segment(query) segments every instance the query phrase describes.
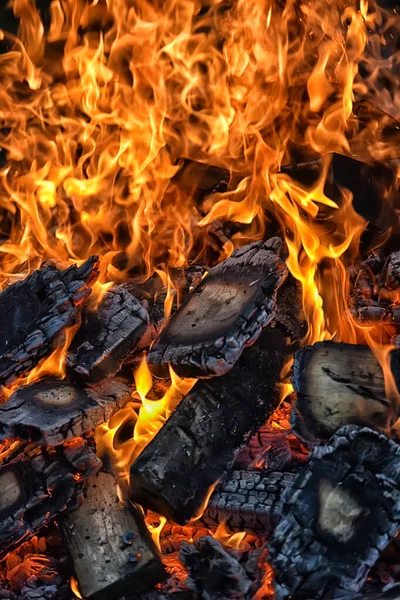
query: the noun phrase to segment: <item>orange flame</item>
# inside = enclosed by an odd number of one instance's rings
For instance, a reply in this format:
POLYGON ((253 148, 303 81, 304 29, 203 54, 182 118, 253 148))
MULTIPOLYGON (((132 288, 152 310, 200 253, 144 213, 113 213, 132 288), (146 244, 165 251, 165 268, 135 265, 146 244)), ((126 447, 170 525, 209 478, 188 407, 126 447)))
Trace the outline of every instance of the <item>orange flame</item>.
POLYGON ((83 600, 83 598, 80 592, 79 587, 77 580, 74 576, 72 576, 70 582, 70 586, 72 591, 75 596, 81 600, 83 600))

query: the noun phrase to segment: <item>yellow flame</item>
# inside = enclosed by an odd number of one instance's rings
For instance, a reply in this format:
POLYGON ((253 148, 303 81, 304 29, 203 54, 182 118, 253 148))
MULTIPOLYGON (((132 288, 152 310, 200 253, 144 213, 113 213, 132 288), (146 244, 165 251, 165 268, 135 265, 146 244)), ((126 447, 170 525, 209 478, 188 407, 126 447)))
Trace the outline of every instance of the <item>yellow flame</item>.
POLYGON ((81 600, 83 600, 83 598, 79 590, 79 586, 77 580, 74 576, 72 576, 70 582, 70 586, 72 591, 75 596, 81 600))

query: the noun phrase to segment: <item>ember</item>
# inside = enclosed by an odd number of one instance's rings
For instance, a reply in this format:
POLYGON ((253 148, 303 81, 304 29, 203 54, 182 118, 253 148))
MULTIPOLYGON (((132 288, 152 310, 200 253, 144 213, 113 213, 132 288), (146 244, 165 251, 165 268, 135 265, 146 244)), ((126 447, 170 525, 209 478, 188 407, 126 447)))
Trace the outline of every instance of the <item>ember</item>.
POLYGON ((182 599, 298 600, 393 599, 400 597, 400 479, 397 466, 400 448, 400 22, 397 7, 384 0, 13 0, 0 8, 0 303, 3 316, 0 334, 0 598, 7 600, 70 600, 71 595, 88 600, 164 600, 167 595, 182 599))

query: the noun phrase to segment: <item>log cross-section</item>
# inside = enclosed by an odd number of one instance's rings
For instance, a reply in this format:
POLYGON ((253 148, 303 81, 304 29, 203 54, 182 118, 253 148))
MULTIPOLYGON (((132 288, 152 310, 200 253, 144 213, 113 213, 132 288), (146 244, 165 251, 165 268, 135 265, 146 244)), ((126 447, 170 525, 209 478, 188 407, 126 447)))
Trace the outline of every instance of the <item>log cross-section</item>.
POLYGON ((137 509, 132 505, 126 506, 118 500, 116 483, 112 475, 101 472, 88 483, 85 501, 79 509, 64 516, 59 522, 63 537, 72 559, 81 592, 86 600, 108 600, 126 595, 135 594, 151 588, 164 579, 164 571, 155 546, 145 526, 143 518, 137 509))
POLYGON ((50 451, 39 447, 25 447, 11 460, 0 467, 0 558, 27 539, 65 510, 76 508, 83 500, 83 492, 85 481, 101 467, 101 462, 83 440, 77 438, 67 445, 50 451))
POLYGON ((230 467, 244 443, 269 417, 279 401, 275 386, 285 361, 286 342, 284 337, 277 329, 264 332, 270 337, 273 349, 265 351, 254 346, 245 350, 242 356, 233 369, 222 377, 198 381, 186 397, 182 400, 169 419, 131 467, 131 492, 133 500, 180 524, 184 523, 196 516, 206 501, 211 490, 230 467))
POLYGON ((42 445, 55 446, 80 436, 92 430, 97 426, 109 420, 116 411, 128 402, 131 396, 130 388, 122 382, 115 379, 108 379, 96 384, 88 384, 84 387, 78 387, 67 382, 59 380, 48 380, 21 387, 0 407, 0 438, 17 438, 24 441, 31 441, 42 445))
MULTIPOLYGON (((291 415, 292 427, 297 436, 308 442, 315 442, 328 439, 340 427, 347 424, 363 425, 376 429, 389 435, 392 427, 398 418, 398 407, 394 398, 386 398, 384 374, 381 366, 372 351, 368 346, 329 342, 320 342, 302 349, 295 354, 292 382, 297 396, 291 415)), ((400 351, 394 350, 390 356, 390 364, 394 378, 400 387, 400 351)))
POLYGON ((287 269, 283 259, 284 251, 282 241, 278 238, 272 238, 266 242, 255 242, 234 252, 231 257, 210 270, 208 274, 174 315, 153 344, 148 357, 148 363, 155 372, 163 373, 167 372, 170 364, 179 375, 186 377, 206 377, 223 374, 230 370, 241 354, 244 348, 256 340, 262 329, 274 319, 276 307, 276 296, 277 290, 287 276, 287 269))
POLYGON ((310 456, 309 464, 300 471, 292 485, 285 493, 283 515, 274 533, 270 547, 271 557, 276 579, 276 595, 278 600, 289 598, 296 600, 325 598, 327 593, 333 598, 345 592, 358 593, 366 579, 368 572, 400 527, 400 446, 376 431, 351 424, 340 429, 326 446, 320 446, 314 449, 310 456))

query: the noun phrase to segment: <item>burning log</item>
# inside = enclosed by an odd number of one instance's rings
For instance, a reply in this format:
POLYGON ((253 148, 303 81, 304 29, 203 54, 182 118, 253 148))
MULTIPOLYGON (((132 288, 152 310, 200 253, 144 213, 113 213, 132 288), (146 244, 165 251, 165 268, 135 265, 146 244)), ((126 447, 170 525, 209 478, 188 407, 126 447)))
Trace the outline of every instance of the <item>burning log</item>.
POLYGON ((65 328, 76 323, 83 303, 91 292, 91 286, 97 278, 99 262, 97 257, 92 257, 79 267, 72 266, 61 272, 55 266, 49 265, 33 273, 22 281, 10 285, 0 295, 0 311, 3 316, 0 333, 0 383, 9 384, 19 376, 27 373, 61 341, 65 328))
POLYGON ((88 310, 83 313, 81 326, 71 344, 67 358, 67 364, 77 372, 93 381, 97 381, 114 374, 120 369, 123 362, 134 349, 145 332, 149 321, 147 311, 135 297, 121 286, 112 288, 106 293, 99 306, 95 311, 88 310))
POLYGON ((251 586, 251 582, 245 570, 236 558, 227 553, 217 540, 210 536, 201 537, 194 545, 183 542, 179 557, 189 573, 185 583, 188 588, 206 600, 223 600, 227 598, 236 598, 245 597, 251 586))
POLYGON ((252 346, 246 350, 232 371, 222 377, 199 381, 177 407, 169 419, 131 467, 131 492, 133 500, 182 525, 194 517, 205 503, 210 490, 229 468, 246 439, 264 423, 273 411, 279 399, 274 387, 285 361, 286 339, 278 328, 264 333, 270 339, 271 351, 264 351, 252 346))
POLYGON ((240 469, 256 469, 283 470, 289 468, 293 460, 292 451, 288 439, 288 435, 270 427, 269 423, 260 428, 237 457, 235 463, 235 468, 240 469))
POLYGON ((214 529, 221 523, 225 523, 230 531, 246 531, 263 535, 269 534, 276 525, 282 515, 283 503, 283 494, 285 490, 293 481, 294 475, 290 473, 274 472, 265 474, 254 471, 233 471, 226 482, 221 484, 212 495, 200 521, 207 527, 214 529))
POLYGON ((210 270, 208 274, 181 306, 153 344, 148 357, 148 363, 156 372, 163 373, 168 372, 169 363, 179 375, 191 377, 206 377, 223 374, 230 370, 240 356, 244 348, 256 340, 265 326, 272 321, 275 315, 275 300, 277 289, 286 278, 287 270, 282 258, 283 248, 281 239, 273 238, 266 242, 257 242, 244 247, 234 252, 230 258, 210 270))
POLYGON ((83 489, 86 480, 100 469, 101 462, 82 439, 76 439, 68 445, 52 450, 29 446, 19 452, 17 457, 2 465, 0 472, 0 485, 2 492, 0 503, 0 559, 24 540, 25 541, 41 528, 47 524, 63 511, 75 509, 83 500, 83 489))
MULTIPOLYGON (((291 424, 296 435, 305 441, 312 442, 328 439, 340 427, 347 424, 364 425, 388 433, 398 417, 398 411, 391 399, 386 398, 384 376, 381 366, 370 348, 366 346, 327 342, 318 342, 312 346, 299 350, 295 355, 292 382, 297 395, 291 417, 291 424)), ((396 349, 391 355, 392 372, 398 385, 400 385, 400 354, 396 349)))
POLYGON ((99 383, 80 388, 69 383, 58 380, 47 380, 18 388, 5 404, 0 407, 0 438, 17 438, 24 441, 29 441, 48 446, 55 446, 80 436, 92 430, 98 425, 107 421, 120 408, 129 401, 131 395, 130 388, 119 380, 109 379, 99 383))
POLYGON ((330 597, 346 592, 358 592, 366 579, 369 570, 400 527, 400 446, 377 432, 370 429, 349 425, 340 429, 326 447, 316 447, 310 456, 309 465, 301 470, 285 495, 284 515, 275 531, 270 548, 276 579, 276 592, 278 600, 289 597, 294 599, 321 598, 329 591, 330 597))
POLYGON ((147 531, 142 517, 133 505, 127 507, 118 500, 115 480, 112 475, 102 472, 95 477, 89 483, 85 502, 77 511, 70 513, 58 521, 66 544, 71 556, 81 592, 86 600, 102 600, 113 597, 118 598, 134 590, 136 594, 150 588, 164 579, 164 571, 156 549, 147 531))

